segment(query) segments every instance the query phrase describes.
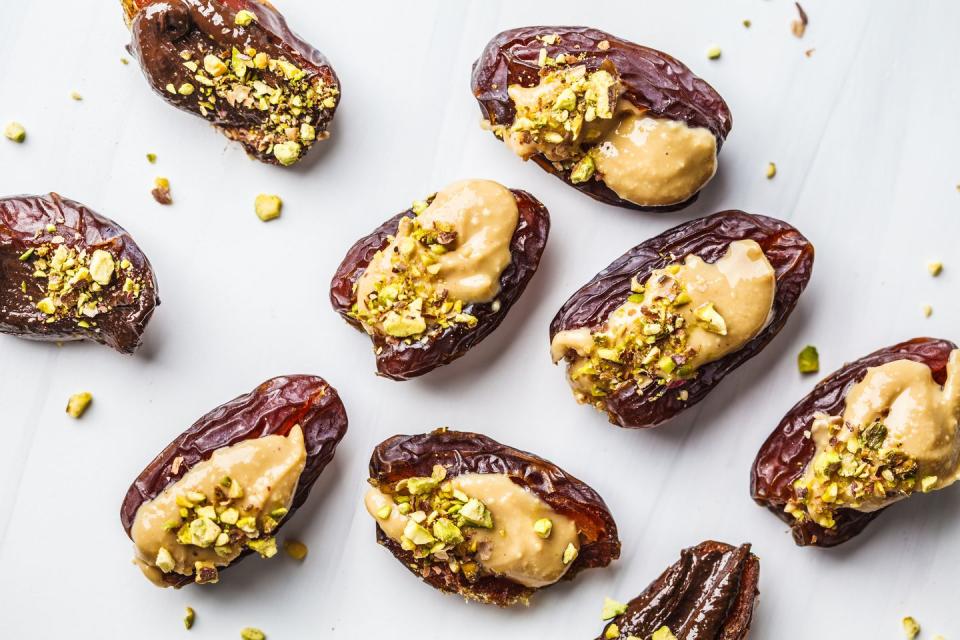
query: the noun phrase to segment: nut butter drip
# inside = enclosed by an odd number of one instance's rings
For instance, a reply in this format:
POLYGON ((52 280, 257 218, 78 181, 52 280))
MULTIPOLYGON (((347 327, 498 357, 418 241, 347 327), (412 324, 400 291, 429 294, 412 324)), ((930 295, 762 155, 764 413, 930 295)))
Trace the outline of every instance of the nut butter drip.
POLYGON ((654 271, 628 300, 612 312, 597 331, 588 327, 558 332, 551 342, 551 352, 555 363, 568 356, 571 383, 578 400, 585 402, 612 389, 597 389, 605 368, 614 368, 614 386, 633 379, 641 388, 656 380, 668 381, 694 376, 697 369, 741 348, 758 334, 769 321, 776 290, 775 272, 758 244, 751 239, 731 242, 725 254, 712 265, 695 255, 687 255, 683 263, 654 271), (627 371, 632 356, 640 358, 633 370, 627 371))
POLYGON ((864 378, 846 393, 843 416, 816 414, 810 435, 816 446, 816 453, 795 486, 805 502, 788 504, 788 510, 798 517, 804 518, 803 505, 814 520, 827 527, 832 526, 832 508, 841 506, 867 512, 878 510, 917 491, 928 492, 951 485, 960 477, 960 349, 950 353, 947 381, 942 388, 934 379, 928 366, 905 358, 869 368, 864 378))
MULTIPOLYGON (((476 559, 486 572, 503 577, 527 587, 538 588, 554 583, 562 577, 569 567, 575 554, 567 549, 578 550, 580 544, 576 524, 568 518, 557 513, 535 494, 512 481, 507 474, 464 474, 450 479, 453 490, 460 491, 484 504, 492 516, 492 528, 465 528, 464 533, 470 543, 477 543, 476 559), (551 526, 548 537, 542 538, 535 530, 535 524, 545 519, 550 520, 551 526)), ((393 498, 376 487, 366 493, 365 506, 387 536, 397 542, 401 541, 410 516, 402 514, 393 498), (383 518, 380 513, 386 506, 390 513, 383 518)))
POLYGON ((519 210, 513 193, 498 183, 486 180, 467 180, 452 184, 439 192, 430 204, 413 217, 405 217, 400 221, 396 235, 385 248, 377 252, 356 284, 357 314, 369 332, 380 332, 397 337, 419 336, 436 325, 442 328, 452 323, 475 324, 477 319, 462 311, 469 304, 493 301, 500 290, 500 276, 511 261, 510 245, 519 221, 519 210))
POLYGON ((252 518, 255 522, 251 527, 269 534, 263 526, 268 514, 288 510, 307 459, 302 429, 297 424, 287 436, 273 435, 247 440, 216 450, 210 458, 197 464, 155 498, 143 504, 137 512, 131 532, 135 547, 135 562, 147 578, 159 586, 168 586, 156 561, 163 548, 169 553, 174 563, 172 572, 188 576, 194 574, 197 561, 219 567, 228 566, 249 544, 232 544, 215 548, 212 542, 206 547, 178 542, 178 523, 188 524, 182 516, 182 506, 177 500, 192 493, 208 496, 204 504, 212 506, 218 512, 217 527, 225 529, 223 511, 214 496, 225 491, 224 478, 232 479, 242 490, 242 496, 232 503, 240 518, 252 518))

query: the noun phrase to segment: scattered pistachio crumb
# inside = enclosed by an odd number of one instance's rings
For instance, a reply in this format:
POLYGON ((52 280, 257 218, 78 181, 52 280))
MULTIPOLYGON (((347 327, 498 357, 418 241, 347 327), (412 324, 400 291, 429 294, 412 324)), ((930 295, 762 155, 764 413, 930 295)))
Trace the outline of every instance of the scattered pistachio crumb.
POLYGON ((533 528, 535 533, 541 538, 546 539, 550 537, 552 530, 553 522, 548 518, 541 518, 534 523, 533 528))
POLYGON ((265 640, 266 636, 264 632, 259 629, 251 627, 248 627, 241 630, 240 634, 241 640, 265 640))
POLYGON ((282 201, 280 197, 276 195, 260 194, 255 198, 255 213, 260 220, 266 222, 277 218, 281 215, 282 201))
POLYGON ((626 611, 627 605, 618 601, 612 599, 608 597, 605 597, 601 613, 601 620, 609 620, 617 616, 622 614, 626 611))
POLYGON ((742 23, 745 28, 750 28, 752 25, 752 23, 750 19, 744 19, 742 23))
POLYGON ((563 553, 562 561, 564 565, 568 565, 574 561, 577 557, 579 553, 577 548, 572 543, 568 543, 568 544, 563 553))
POLYGON ((149 161, 148 162, 152 164, 156 163, 157 157, 158 156, 154 153, 147 153, 145 158, 149 161))
POLYGON ((296 540, 286 539, 283 544, 285 552, 292 558, 298 561, 303 561, 306 557, 308 553, 308 549, 306 545, 296 540))
POLYGON ((931 305, 923 305, 922 310, 923 313, 925 317, 929 317, 933 314, 933 309, 931 305))
POLYGON ((910 640, 914 640, 919 634, 921 629, 920 626, 913 617, 907 616, 902 619, 902 624, 905 636, 910 640))
POLYGON ((676 636, 675 636, 668 626, 662 626, 653 633, 650 640, 677 640, 676 636))
POLYGON ((805 32, 805 30, 809 22, 807 14, 798 2, 794 2, 798 12, 798 18, 791 22, 791 32, 798 38, 802 38, 805 32))
POLYGON ((237 12, 235 16, 235 25, 240 26, 247 26, 256 20, 256 15, 250 11, 245 9, 237 12))
POLYGON ((620 636, 620 630, 617 624, 611 623, 607 628, 604 634, 604 638, 608 640, 614 640, 620 636))
POLYGON ((14 121, 8 123, 5 127, 4 132, 4 136, 13 142, 20 143, 24 142, 26 135, 25 128, 19 123, 14 121))
POLYGON ((129 59, 125 57, 121 57, 120 60, 121 64, 126 65, 130 64, 129 63, 129 59))
POLYGON ((170 191, 170 183, 168 179, 164 177, 157 177, 154 182, 155 186, 151 193, 157 202, 163 205, 169 205, 173 203, 170 191))
POLYGON ((293 164, 299 159, 302 148, 300 144, 294 141, 288 141, 279 144, 275 144, 273 150, 273 155, 282 166, 289 166, 293 164))
POLYGON ((66 409, 66 413, 75 419, 79 419, 87 409, 91 403, 93 398, 91 393, 87 392, 81 392, 70 396, 66 409))
POLYGON ((185 611, 185 615, 183 621, 185 629, 190 630, 194 623, 196 615, 194 609, 188 606, 185 611))
POLYGON ((927 493, 933 490, 938 481, 938 477, 934 475, 926 476, 921 479, 921 489, 923 493, 927 493))
POLYGON ((769 162, 767 166, 766 172, 765 174, 767 179, 771 179, 775 177, 777 173, 777 165, 773 162, 769 162))
POLYGON ((82 101, 83 97, 80 93, 76 91, 72 91, 70 94, 71 99, 75 100, 76 101, 82 101))
POLYGON ((717 45, 713 45, 707 49, 706 55, 708 59, 713 60, 719 59, 722 54, 721 48, 717 45))
POLYGON ((800 372, 805 374, 810 373, 815 373, 819 371, 819 355, 816 347, 812 345, 807 345, 798 355, 798 368, 800 372))
POLYGON ((934 277, 939 276, 943 269, 943 264, 939 261, 929 261, 927 264, 927 269, 930 275, 934 277))

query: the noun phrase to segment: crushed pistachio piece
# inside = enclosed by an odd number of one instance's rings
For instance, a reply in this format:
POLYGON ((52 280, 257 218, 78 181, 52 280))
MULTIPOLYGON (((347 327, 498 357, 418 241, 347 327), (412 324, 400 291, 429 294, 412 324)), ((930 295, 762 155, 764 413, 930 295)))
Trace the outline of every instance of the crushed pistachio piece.
POLYGON ((617 616, 622 614, 626 611, 627 605, 618 601, 612 599, 608 597, 605 597, 602 608, 601 615, 601 620, 609 620, 617 616))
POLYGON ((263 538, 246 541, 247 547, 258 553, 262 558, 270 558, 276 555, 277 552, 276 539, 272 537, 268 538, 263 538))
POLYGON ((668 626, 662 626, 653 633, 650 640, 677 640, 676 636, 675 636, 668 626))
POLYGON ((157 155, 154 153, 147 153, 146 158, 150 164, 155 164, 157 160, 157 155))
POLYGON ((902 619, 902 625, 905 635, 908 640, 914 640, 920 634, 921 627, 913 617, 907 616, 902 619))
POLYGON ((121 64, 126 65, 130 64, 129 63, 129 59, 125 57, 121 57, 120 60, 121 64))
POLYGON ((259 629, 251 627, 248 627, 241 630, 240 634, 241 640, 266 640, 266 636, 264 632, 259 629))
POLYGON ((741 22, 745 28, 750 28, 752 25, 752 21, 749 19, 745 19, 741 22))
POLYGON ((927 269, 931 276, 936 277, 942 273, 943 269, 943 263, 940 261, 929 261, 927 264, 927 269))
POLYGON ((722 51, 720 47, 715 44, 707 49, 706 55, 708 59, 713 60, 719 59, 722 55, 722 51))
POLYGON ((769 162, 767 166, 765 174, 767 179, 771 179, 775 177, 777 173, 777 165, 773 162, 769 162))
POLYGON ((921 309, 925 317, 929 317, 933 314, 933 309, 931 305, 923 305, 921 309))
POLYGON ((164 546, 159 548, 155 561, 155 565, 164 573, 169 573, 175 568, 175 562, 171 553, 164 546))
POLYGON ((170 183, 168 179, 164 177, 157 177, 154 181, 154 189, 150 192, 154 198, 159 204, 166 205, 172 204, 172 199, 170 189, 170 183))
POLYGON ((308 553, 308 549, 305 544, 296 540, 286 539, 283 544, 284 549, 288 556, 298 561, 303 561, 306 557, 308 553))
POLYGON ((620 630, 617 624, 611 623, 607 628, 603 635, 606 640, 614 640, 620 636, 620 630))
POLYGON ((26 130, 19 122, 9 122, 5 127, 4 132, 4 136, 8 139, 16 143, 21 143, 25 141, 26 135, 26 130))
POLYGON ((186 630, 190 630, 193 626, 195 619, 196 615, 194 609, 188 606, 187 606, 185 610, 185 615, 183 620, 184 626, 186 630))
POLYGON ((77 420, 85 413, 92 401, 93 397, 91 393, 87 392, 81 392, 70 396, 66 409, 66 413, 77 420))
POLYGON ((797 359, 799 372, 804 374, 811 373, 817 373, 819 370, 819 356, 817 348, 812 345, 806 345, 799 353, 797 359))
POLYGON ((927 493, 934 489, 938 481, 938 477, 934 475, 930 476, 926 476, 921 479, 921 488, 922 492, 927 493))
POLYGON ((82 101, 83 99, 82 95, 78 92, 73 90, 70 94, 71 99, 75 101, 82 101))
POLYGON ((244 9, 237 12, 234 21, 235 25, 240 26, 248 26, 257 19, 255 14, 248 10, 244 9))
POLYGON ((569 542, 563 553, 562 560, 563 564, 568 565, 574 561, 578 557, 579 551, 576 546, 572 545, 574 544, 569 542))
POLYGON ((553 525, 552 521, 548 518, 541 518, 534 523, 533 528, 534 532, 541 538, 546 539, 550 537, 553 525))
POLYGON ((276 195, 260 194, 255 198, 255 213, 260 220, 266 222, 277 218, 281 215, 282 201, 280 197, 276 195))
POLYGON ((715 308, 712 302, 708 302, 698 306, 694 311, 694 315, 702 324, 703 328, 713 333, 723 336, 727 335, 727 329, 725 320, 715 308))
POLYGON ((280 164, 284 166, 289 166, 293 164, 299 159, 302 148, 300 144, 294 141, 288 141, 274 145, 273 154, 280 164))

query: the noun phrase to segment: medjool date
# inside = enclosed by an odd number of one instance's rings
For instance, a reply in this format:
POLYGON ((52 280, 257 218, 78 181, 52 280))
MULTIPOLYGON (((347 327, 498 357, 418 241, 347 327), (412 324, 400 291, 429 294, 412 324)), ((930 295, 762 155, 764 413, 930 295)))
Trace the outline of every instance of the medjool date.
POLYGON ((531 26, 505 31, 492 38, 473 66, 472 87, 488 127, 524 159, 531 158, 542 168, 577 189, 602 202, 641 210, 670 211, 690 205, 717 169, 717 154, 732 126, 731 114, 721 95, 679 61, 669 55, 588 27, 531 26), (637 134, 643 134, 644 144, 636 144, 637 134))
POLYGON ((129 234, 117 224, 76 202, 52 193, 45 196, 15 196, 0 199, 0 332, 36 340, 49 341, 87 340, 108 346, 122 353, 134 353, 159 300, 156 280, 150 263, 129 234))
POLYGON ((499 443, 483 435, 441 429, 427 434, 389 438, 375 448, 370 460, 370 491, 367 497, 367 508, 377 520, 377 540, 416 575, 435 588, 502 607, 527 600, 535 591, 560 579, 570 580, 583 569, 606 566, 621 553, 616 524, 600 496, 587 485, 546 460, 499 443), (431 502, 438 513, 420 519, 420 507, 431 502), (384 532, 395 525, 403 531, 398 540, 384 532), (521 550, 517 554, 499 553, 498 544, 521 550))
POLYGON ((317 140, 325 139, 340 99, 340 83, 331 65, 321 53, 292 33, 282 15, 267 1, 254 0, 122 0, 133 36, 128 49, 137 59, 153 90, 173 106, 206 119, 232 140, 240 142, 251 156, 267 163, 289 166, 301 159, 317 140))
POLYGON ((379 375, 404 381, 457 359, 492 332, 502 321, 535 272, 548 237, 550 223, 548 211, 539 201, 525 191, 509 190, 492 181, 473 180, 455 183, 434 196, 395 216, 353 245, 340 265, 330 284, 330 299, 335 310, 350 324, 369 333, 373 342, 379 375))
MULTIPOLYGON (((846 449, 837 456, 838 472, 866 487, 876 488, 875 482, 861 479, 859 466, 846 473, 846 453, 857 454, 861 451, 879 454, 896 454, 896 460, 883 460, 879 468, 865 460, 863 469, 871 478, 876 470, 880 486, 880 495, 856 497, 870 510, 859 510, 851 506, 844 488, 837 488, 838 495, 833 499, 837 509, 820 515, 817 522, 802 507, 803 499, 797 484, 818 454, 816 435, 818 419, 842 419, 848 406, 848 398, 873 369, 907 361, 924 365, 920 372, 932 379, 929 384, 956 386, 956 381, 948 382, 948 363, 957 359, 956 345, 949 341, 930 338, 918 338, 884 348, 846 365, 823 380, 787 413, 762 446, 753 464, 751 475, 751 495, 758 504, 766 507, 790 526, 797 545, 836 546, 857 535, 894 500, 907 496, 918 490, 926 491, 939 487, 922 485, 926 477, 920 472, 925 464, 936 463, 934 459, 919 461, 919 465, 910 465, 910 446, 890 446, 888 429, 883 421, 843 426, 834 437, 846 449)), ((899 420, 890 409, 902 389, 896 385, 883 393, 871 394, 876 402, 890 403, 878 408, 887 414, 884 421, 899 420)), ((911 414, 917 415, 930 409, 921 405, 931 398, 918 393, 910 395, 911 414)), ((953 452, 956 445, 956 420, 954 416, 952 431, 939 441, 953 452)), ((885 375, 886 383, 897 383, 894 375, 885 375)), ((918 433, 920 437, 937 437, 930 433, 918 433)))
POLYGON ((660 640, 744 640, 748 637, 754 609, 758 595, 759 559, 751 553, 749 543, 736 547, 721 542, 708 541, 682 551, 679 561, 670 567, 640 595, 629 602, 624 612, 614 617, 597 640, 637 638, 660 640))
POLYGON ((654 427, 703 399, 724 377, 760 351, 782 329, 811 275, 814 252, 812 245, 794 228, 781 220, 734 211, 725 211, 675 227, 629 250, 569 298, 551 322, 550 335, 554 360, 568 359, 568 373, 578 399, 608 413, 611 422, 626 428, 654 427), (752 287, 738 296, 733 284, 752 287), (732 281, 725 273, 731 270, 741 270, 732 281))
POLYGON ((159 585, 180 587, 191 582, 214 582, 222 569, 254 551, 268 557, 276 550, 272 536, 305 501, 313 485, 330 460, 347 429, 347 415, 337 392, 321 378, 304 374, 270 379, 251 391, 207 413, 176 439, 151 461, 129 488, 121 508, 121 522, 129 537, 138 544, 137 562, 147 575, 159 585), (172 564, 174 557, 205 560, 204 554, 225 560, 221 563, 206 562, 189 573, 178 573, 170 567, 163 567, 162 559, 172 564), (159 519, 165 507, 173 510, 172 522, 159 519), (272 436, 279 436, 262 450, 254 447, 272 436), (230 454, 237 447, 246 447, 241 454, 230 454), (202 491, 205 484, 212 484, 212 491, 202 491), (280 458, 281 452, 289 450, 286 458, 280 458), (203 510, 207 505, 214 510, 208 513, 203 510), (221 533, 228 537, 218 541, 221 533))

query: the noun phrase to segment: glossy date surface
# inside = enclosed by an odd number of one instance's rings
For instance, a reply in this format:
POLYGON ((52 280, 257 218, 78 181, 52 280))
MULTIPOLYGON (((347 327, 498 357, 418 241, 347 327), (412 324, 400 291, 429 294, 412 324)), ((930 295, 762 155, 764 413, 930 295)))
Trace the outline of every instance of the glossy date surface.
MULTIPOLYGON (((519 219, 510 244, 511 261, 500 275, 500 290, 495 299, 500 303, 498 310, 494 310, 492 303, 474 303, 464 307, 464 311, 477 318, 477 325, 471 329, 461 325, 451 326, 436 337, 411 343, 378 333, 372 336, 378 374, 396 380, 406 380, 426 373, 459 358, 495 330, 518 299, 537 270, 549 234, 550 224, 549 213, 542 203, 525 191, 511 190, 518 205, 519 219)), ((371 233, 357 241, 348 251, 331 281, 330 298, 333 308, 350 324, 363 332, 362 325, 349 313, 356 302, 355 285, 377 252, 389 244, 389 238, 396 233, 401 218, 415 216, 411 208, 386 221, 371 233)))
MULTIPOLYGON (((303 432, 306 451, 306 463, 295 491, 290 509, 291 515, 303 504, 316 480, 333 457, 337 446, 347 431, 347 414, 336 390, 320 377, 305 375, 292 375, 269 379, 252 391, 220 406, 203 416, 155 457, 140 474, 129 488, 121 508, 121 522, 129 537, 139 506, 158 496, 164 489, 178 480, 195 465, 210 458, 216 450, 247 440, 273 435, 286 436, 294 426, 299 425, 303 432)), ((193 582, 193 577, 170 573, 164 575, 171 585, 180 586, 193 582)), ((290 520, 288 515, 280 522, 279 527, 290 520)), ((247 549, 241 558, 251 553, 247 549)))
POLYGON ((677 639, 716 640, 744 640, 748 637, 754 609, 758 595, 759 559, 751 553, 749 543, 737 547, 720 542, 708 541, 682 551, 680 559, 650 584, 644 592, 628 603, 626 612, 614 618, 604 629, 597 640, 634 637, 647 639, 663 627, 667 627, 677 639), (620 632, 616 635, 605 635, 613 624, 620 632))
MULTIPOLYGON (((44 196, 16 196, 0 198, 0 333, 44 341, 65 341, 86 340, 106 345, 122 353, 132 354, 141 343, 142 335, 159 301, 157 283, 151 264, 131 236, 120 225, 77 202, 52 193, 44 196), (37 263, 42 246, 49 250, 59 246, 91 254, 97 249, 109 252, 117 261, 126 260, 131 265, 125 270, 117 269, 111 285, 102 289, 102 307, 93 318, 71 312, 63 317, 44 314, 36 304, 47 296, 48 279, 36 277, 37 263), (139 282, 138 294, 123 290, 121 271, 139 282)), ((77 305, 75 296, 64 294, 64 304, 77 305)))
MULTIPOLYGON (((584 569, 605 566, 620 556, 620 544, 614 519, 602 498, 587 485, 550 462, 532 454, 509 447, 481 434, 438 429, 430 433, 410 436, 400 435, 392 437, 376 447, 371 457, 369 469, 371 479, 379 483, 391 484, 413 476, 430 476, 434 465, 443 465, 449 477, 476 473, 507 474, 517 484, 534 493, 555 511, 573 520, 580 532, 581 546, 579 554, 562 578, 567 581, 584 569)), ((391 551, 394 556, 434 588, 505 606, 527 599, 535 590, 501 577, 485 576, 473 583, 466 580, 461 573, 453 573, 444 566, 441 572, 421 576, 410 552, 404 550, 377 527, 377 542, 391 551)))
POLYGON ((729 210, 679 225, 629 250, 571 296, 554 318, 550 327, 551 342, 558 332, 585 327, 597 329, 614 310, 624 303, 631 292, 631 277, 643 283, 652 272, 688 255, 696 255, 711 264, 723 256, 731 242, 750 238, 759 244, 775 272, 776 290, 770 321, 762 331, 741 349, 700 367, 695 378, 675 383, 670 392, 657 397, 656 385, 649 385, 642 390, 633 384, 625 385, 606 398, 605 408, 612 423, 629 428, 644 428, 657 426, 703 399, 723 378, 762 350, 785 325, 811 275, 815 249, 799 231, 787 223, 773 218, 729 210), (678 392, 682 390, 689 392, 686 400, 678 399, 678 392))
POLYGON ((949 341, 930 338, 916 338, 911 340, 878 350, 843 367, 818 383, 810 393, 790 409, 762 446, 754 462, 751 473, 751 495, 758 504, 767 508, 790 526, 794 541, 801 546, 831 547, 843 543, 860 533, 883 509, 871 512, 864 512, 846 508, 838 509, 834 515, 835 527, 827 529, 810 520, 799 522, 783 508, 795 495, 793 484, 802 474, 816 453, 816 447, 812 439, 805 435, 812 427, 815 414, 842 415, 846 406, 845 401, 848 391, 864 378, 869 368, 904 359, 919 362, 929 367, 936 382, 942 385, 946 381, 948 357, 956 345, 949 341))
MULTIPOLYGON (((517 111, 508 93, 509 85, 536 86, 540 79, 539 51, 545 47, 548 57, 555 58, 561 54, 573 56, 591 72, 596 71, 607 60, 614 64, 625 87, 624 97, 636 107, 648 111, 655 117, 685 122, 689 127, 705 127, 716 137, 718 152, 732 126, 732 116, 726 103, 713 87, 695 75, 680 61, 665 53, 630 42, 599 30, 586 27, 532 26, 503 31, 488 43, 473 67, 471 86, 484 118, 494 125, 512 125, 517 111), (554 43, 548 42, 555 33, 560 38, 554 43), (601 50, 603 41, 610 45, 601 50)), ((562 172, 539 153, 532 158, 542 168, 573 187, 602 202, 634 209, 665 212, 683 208, 695 201, 698 193, 679 205, 644 207, 624 200, 599 180, 572 183, 568 171, 562 172)))

